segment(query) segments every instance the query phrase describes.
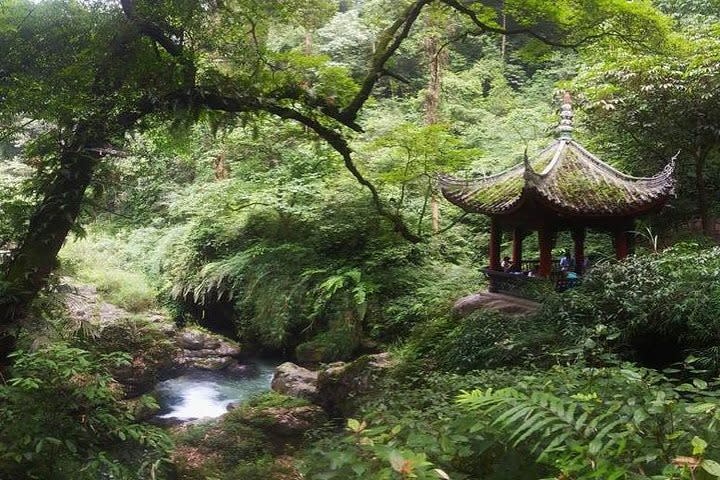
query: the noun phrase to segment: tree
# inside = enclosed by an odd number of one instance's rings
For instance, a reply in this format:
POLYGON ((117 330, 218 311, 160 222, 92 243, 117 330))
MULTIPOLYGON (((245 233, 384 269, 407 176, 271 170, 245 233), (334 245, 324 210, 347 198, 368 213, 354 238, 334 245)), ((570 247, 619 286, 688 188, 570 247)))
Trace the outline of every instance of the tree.
POLYGON ((720 181, 717 170, 707 171, 712 159, 720 157, 720 70, 717 63, 720 58, 720 43, 711 32, 694 31, 691 35, 676 38, 676 47, 673 55, 663 54, 633 55, 623 52, 607 57, 584 75, 578 83, 591 100, 589 122, 592 129, 600 134, 607 145, 614 145, 618 156, 632 159, 633 167, 638 170, 653 171, 679 151, 680 194, 694 201, 693 213, 700 218, 704 233, 710 233, 709 181, 720 181))

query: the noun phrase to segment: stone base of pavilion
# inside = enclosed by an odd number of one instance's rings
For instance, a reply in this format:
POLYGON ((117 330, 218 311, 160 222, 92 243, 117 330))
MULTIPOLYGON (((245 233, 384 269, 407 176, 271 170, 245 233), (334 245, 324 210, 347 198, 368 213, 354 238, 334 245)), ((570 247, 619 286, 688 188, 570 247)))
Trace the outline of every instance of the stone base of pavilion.
POLYGON ((452 309, 453 313, 459 316, 465 316, 478 309, 490 309, 495 310, 512 315, 529 315, 534 313, 540 308, 540 304, 525 298, 499 293, 485 292, 480 292, 460 298, 456 301, 452 309))

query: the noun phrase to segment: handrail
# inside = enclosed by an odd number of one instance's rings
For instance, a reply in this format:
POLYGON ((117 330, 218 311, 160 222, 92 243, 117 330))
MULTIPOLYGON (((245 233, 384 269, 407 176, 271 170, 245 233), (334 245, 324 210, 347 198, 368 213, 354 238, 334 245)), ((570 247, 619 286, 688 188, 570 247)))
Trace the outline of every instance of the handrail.
POLYGON ((534 287, 541 288, 543 283, 549 284, 556 292, 562 292, 574 287, 581 283, 581 278, 563 278, 560 271, 553 271, 549 278, 533 277, 521 272, 505 272, 484 268, 483 272, 489 280, 489 291, 495 293, 502 293, 532 299, 532 291, 534 287))

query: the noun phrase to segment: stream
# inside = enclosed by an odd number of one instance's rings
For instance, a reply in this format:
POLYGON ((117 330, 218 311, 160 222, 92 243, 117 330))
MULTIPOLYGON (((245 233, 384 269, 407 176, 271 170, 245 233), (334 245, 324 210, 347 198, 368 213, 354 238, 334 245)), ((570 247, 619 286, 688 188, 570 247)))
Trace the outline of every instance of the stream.
POLYGON ((231 374, 220 371, 192 370, 178 377, 157 383, 154 392, 161 409, 154 419, 160 423, 184 423, 202 419, 214 418, 226 413, 229 404, 245 400, 252 396, 269 390, 276 363, 258 360, 249 362, 246 366, 248 371, 238 374, 231 374))

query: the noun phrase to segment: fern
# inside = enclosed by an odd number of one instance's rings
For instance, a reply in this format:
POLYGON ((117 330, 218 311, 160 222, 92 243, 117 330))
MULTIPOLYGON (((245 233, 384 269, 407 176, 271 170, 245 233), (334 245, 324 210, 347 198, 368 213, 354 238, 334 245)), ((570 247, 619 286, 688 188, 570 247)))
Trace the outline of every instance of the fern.
POLYGON ((557 468, 565 477, 580 479, 646 478, 646 471, 660 472, 678 467, 671 465, 674 459, 688 454, 685 446, 695 434, 708 438, 717 436, 714 419, 708 419, 707 403, 702 397, 706 382, 697 381, 694 385, 685 384, 675 387, 660 375, 651 371, 632 367, 595 369, 567 368, 557 368, 549 375, 522 377, 515 387, 465 391, 458 397, 458 404, 480 416, 474 431, 493 431, 512 448, 522 445, 537 454, 537 461, 557 468), (700 396, 686 396, 691 390, 700 396))

